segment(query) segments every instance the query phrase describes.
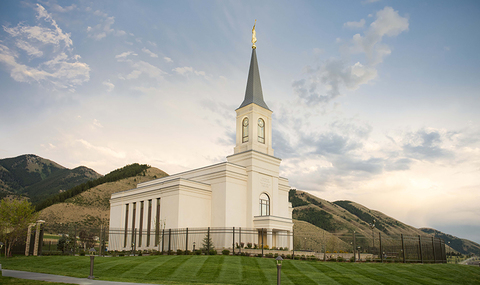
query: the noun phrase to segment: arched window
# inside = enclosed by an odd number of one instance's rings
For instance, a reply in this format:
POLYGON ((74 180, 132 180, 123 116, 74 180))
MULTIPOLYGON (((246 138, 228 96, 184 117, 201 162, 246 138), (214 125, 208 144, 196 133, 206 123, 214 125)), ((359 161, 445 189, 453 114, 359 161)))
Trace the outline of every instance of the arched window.
POLYGON ((265 124, 264 120, 260 118, 259 120, 258 118, 258 142, 263 143, 264 145, 265 141, 265 124))
POLYGON ((262 193, 260 196, 260 215, 263 216, 269 216, 270 214, 270 200, 269 196, 265 193, 262 193))
POLYGON ((248 135, 249 129, 248 131, 249 125, 249 121, 247 117, 243 119, 242 124, 242 143, 247 142, 248 142, 248 135))

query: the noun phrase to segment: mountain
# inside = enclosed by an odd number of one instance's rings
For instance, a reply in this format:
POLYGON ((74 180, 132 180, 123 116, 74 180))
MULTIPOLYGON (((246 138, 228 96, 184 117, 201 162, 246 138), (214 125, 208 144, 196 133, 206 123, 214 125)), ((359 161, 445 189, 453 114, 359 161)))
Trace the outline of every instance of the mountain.
POLYGON ((428 228, 421 228, 419 229, 428 234, 432 234, 436 237, 441 238, 448 244, 457 251, 462 254, 468 254, 473 253, 480 256, 480 246, 479 244, 466 239, 462 239, 442 232, 434 229, 428 228))
MULTIPOLYGON (((154 167, 150 167, 135 176, 121 179, 111 182, 107 182, 91 188, 73 197, 67 199, 63 202, 52 205, 40 211, 40 219, 45 220, 48 225, 61 224, 76 224, 82 226, 98 226, 101 224, 107 224, 109 220, 110 210, 110 206, 109 201, 112 193, 118 192, 131 189, 136 188, 137 184, 158 178, 168 176, 168 174, 154 167)), ((115 174, 115 171, 110 172, 115 174)), ((108 173, 105 177, 109 175, 108 173)))
POLYGON ((82 166, 72 169, 68 169, 53 161, 31 154, 27 154, 12 158, 0 159, 0 196, 13 195, 20 195, 28 197, 32 203, 36 203, 53 195, 71 188, 79 184, 98 178, 102 176, 93 170, 89 168, 82 166))
MULTIPOLYGON (((355 231, 357 235, 361 237, 360 241, 366 244, 372 244, 372 232, 377 242, 380 232, 383 238, 398 238, 401 234, 410 236, 427 235, 435 236, 444 239, 446 243, 447 252, 451 251, 466 254, 472 253, 480 254, 480 245, 474 242, 464 239, 460 239, 433 229, 420 229, 410 226, 384 214, 378 211, 372 210, 360 204, 350 201, 340 201, 330 202, 305 192, 292 189, 289 194, 289 198, 294 208, 293 213, 293 217, 295 220, 295 227, 297 227, 297 220, 307 222, 319 228, 320 232, 325 229, 327 232, 334 233, 336 237, 348 236, 355 231), (374 222, 375 226, 372 231, 371 226, 374 222)), ((305 235, 306 236, 314 232, 311 227, 307 230, 300 228, 295 228, 295 232, 296 236, 305 235)))

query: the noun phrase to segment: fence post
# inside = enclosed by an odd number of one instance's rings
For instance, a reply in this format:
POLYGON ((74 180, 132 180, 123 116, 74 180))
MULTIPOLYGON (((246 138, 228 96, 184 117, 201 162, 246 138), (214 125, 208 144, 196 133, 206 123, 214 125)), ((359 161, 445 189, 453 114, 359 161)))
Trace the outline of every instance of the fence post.
POLYGON ((235 255, 235 227, 233 227, 233 241, 232 245, 233 255, 235 255))
POLYGON ((432 244, 433 258, 435 264, 436 262, 435 247, 435 245, 434 238, 432 235, 432 244))
POLYGON ((136 248, 135 250, 136 242, 136 228, 134 228, 133 231, 132 247, 133 256, 135 256, 135 252, 136 248))
POLYGON ((188 248, 188 226, 186 229, 186 245, 185 254, 187 254, 188 248))
POLYGON ((77 225, 75 222, 74 231, 74 255, 76 254, 77 250, 77 225))
POLYGON ((207 230, 207 253, 205 254, 209 254, 210 248, 210 227, 208 227, 207 230))
POLYGON ((383 249, 382 245, 381 232, 379 232, 379 241, 380 251, 379 253, 381 257, 381 261, 383 264, 383 249))
POLYGON ((163 229, 162 232, 162 255, 164 251, 164 239, 165 241, 164 237, 165 233, 165 229, 163 229))
POLYGON ((169 229, 169 233, 167 234, 169 234, 168 247, 168 254, 171 254, 171 229, 169 229))
POLYGON ((261 236, 262 240, 262 258, 264 255, 264 233, 263 235, 264 230, 263 232, 264 229, 262 227, 262 232, 261 236))
POLYGON ((293 228, 292 229, 292 259, 294 259, 295 253, 295 249, 294 251, 295 246, 294 241, 294 236, 295 238, 294 232, 295 232, 293 228))
POLYGON ((242 250, 241 243, 241 227, 239 227, 239 246, 240 244, 239 249, 239 253, 241 253, 241 248, 242 250))
POLYGON ((356 233, 354 230, 353 235, 353 250, 354 262, 356 262, 356 233))
POLYGON ((423 257, 422 246, 421 237, 420 235, 418 236, 419 240, 419 244, 420 256, 421 263, 424 263, 423 257))
POLYGON ((402 233, 401 236, 402 249, 403 259, 403 263, 406 263, 406 255, 405 250, 404 237, 402 233))

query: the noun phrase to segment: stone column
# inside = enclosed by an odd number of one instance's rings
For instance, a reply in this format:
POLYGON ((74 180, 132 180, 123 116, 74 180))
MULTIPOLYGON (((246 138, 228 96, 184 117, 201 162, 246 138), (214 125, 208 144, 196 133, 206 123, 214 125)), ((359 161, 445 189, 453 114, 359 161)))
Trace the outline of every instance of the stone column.
POLYGON ((36 226, 34 225, 36 224, 33 223, 29 224, 27 234, 26 247, 25 252, 25 256, 29 256, 30 245, 31 241, 31 235, 32 227, 36 226))
POLYGON ((35 237, 34 250, 33 255, 36 256, 38 255, 38 247, 39 249, 40 234, 42 224, 46 221, 40 220, 39 219, 36 223, 36 230, 35 237))

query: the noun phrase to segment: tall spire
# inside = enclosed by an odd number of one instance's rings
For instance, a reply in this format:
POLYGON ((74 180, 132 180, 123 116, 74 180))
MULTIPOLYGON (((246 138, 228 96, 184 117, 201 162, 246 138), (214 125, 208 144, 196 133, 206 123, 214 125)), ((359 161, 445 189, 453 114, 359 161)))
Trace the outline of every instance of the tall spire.
POLYGON ((270 110, 264 101, 259 72, 257 61, 256 53, 256 49, 254 47, 252 50, 252 54, 249 72, 248 76, 246 89, 245 96, 243 103, 238 107, 241 108, 250 104, 253 103, 268 110, 270 110))

